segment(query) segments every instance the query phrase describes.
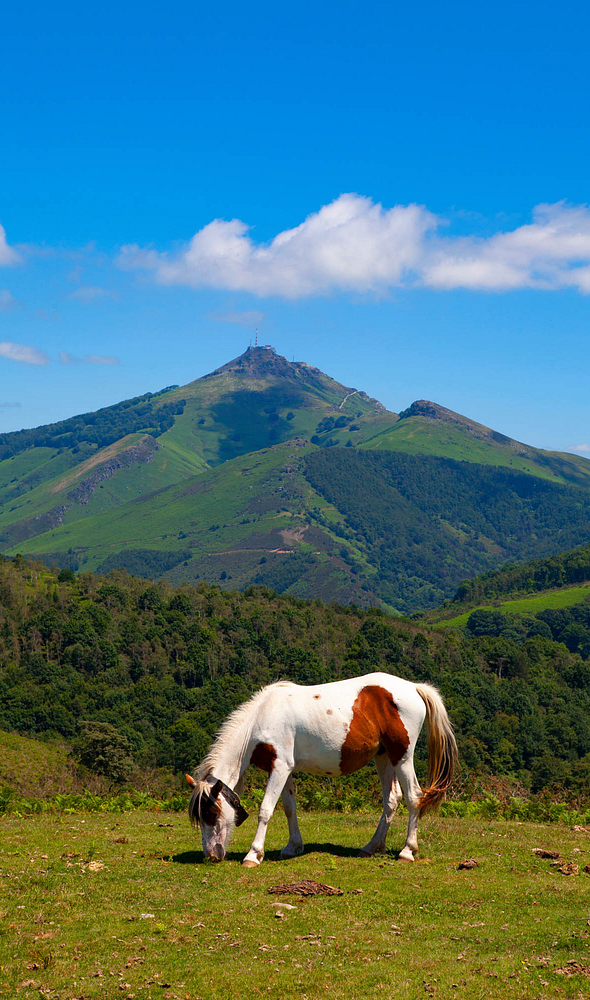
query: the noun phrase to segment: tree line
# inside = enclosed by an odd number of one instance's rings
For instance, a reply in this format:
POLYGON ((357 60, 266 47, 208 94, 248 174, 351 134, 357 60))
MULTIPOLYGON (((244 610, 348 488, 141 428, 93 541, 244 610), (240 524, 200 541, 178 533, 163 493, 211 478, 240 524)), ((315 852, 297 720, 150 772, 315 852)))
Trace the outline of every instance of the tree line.
MULTIPOLYGON (((261 686, 285 677, 302 684, 320 683, 379 670, 439 686, 455 726, 465 776, 494 774, 540 793, 558 781, 565 793, 578 801, 588 798, 590 783, 590 687, 587 662, 576 652, 540 633, 520 641, 505 635, 458 636, 443 629, 428 629, 413 621, 390 618, 380 610, 337 606, 282 597, 264 587, 252 587, 240 594, 203 583, 175 590, 164 582, 153 584, 116 570, 105 577, 65 569, 56 574, 40 564, 18 557, 0 562, 0 728, 43 739, 64 738, 81 759, 119 781, 130 761, 140 768, 167 768, 175 773, 196 767, 225 716, 261 686)), ((419 774, 426 773, 426 745, 422 737, 417 754, 419 774)))

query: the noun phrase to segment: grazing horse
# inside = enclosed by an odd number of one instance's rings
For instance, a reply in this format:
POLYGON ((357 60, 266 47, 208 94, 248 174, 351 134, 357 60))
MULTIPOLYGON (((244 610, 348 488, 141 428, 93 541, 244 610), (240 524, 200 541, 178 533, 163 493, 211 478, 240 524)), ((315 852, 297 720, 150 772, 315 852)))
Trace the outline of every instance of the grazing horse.
POLYGON ((256 867, 262 862, 267 825, 281 795, 289 829, 289 841, 280 856, 287 859, 303 853, 303 843, 297 820, 292 771, 304 771, 314 774, 335 776, 353 773, 374 759, 382 787, 383 812, 374 835, 360 853, 368 857, 385 850, 387 833, 403 792, 409 812, 407 838, 398 859, 412 862, 417 848, 417 827, 419 815, 439 804, 451 782, 457 755, 456 741, 441 696, 435 688, 382 673, 307 687, 284 681, 268 685, 235 710, 223 724, 212 747, 194 774, 185 776, 192 789, 189 806, 190 821, 201 828, 204 857, 216 862, 224 859, 231 831, 248 817, 239 800, 247 767, 252 763, 266 771, 269 777, 259 811, 256 835, 242 865, 256 867), (428 726, 428 787, 422 792, 415 774, 413 760, 414 749, 425 718, 428 726))

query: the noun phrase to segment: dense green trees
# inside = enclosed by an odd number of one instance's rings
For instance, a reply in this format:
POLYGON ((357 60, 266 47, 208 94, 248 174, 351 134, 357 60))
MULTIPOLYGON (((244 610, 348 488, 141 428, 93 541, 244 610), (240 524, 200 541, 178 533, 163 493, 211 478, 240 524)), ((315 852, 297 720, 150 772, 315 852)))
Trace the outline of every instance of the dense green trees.
MULTIPOLYGON (((513 470, 435 457, 407 455, 402 453, 325 447, 306 456, 305 475, 314 488, 340 511, 345 519, 344 530, 357 539, 376 573, 370 579, 371 591, 396 608, 407 611, 433 608, 452 595, 467 571, 476 575, 506 559, 520 559, 570 546, 588 537, 590 526, 590 493, 581 487, 563 486, 513 470)), ((560 578, 590 579, 590 548, 583 557, 570 559, 565 570, 559 559, 546 561, 560 567, 560 578)), ((489 573, 475 581, 461 584, 460 594, 468 599, 481 597, 479 587, 493 586, 506 575, 489 573)))
POLYGON ((154 406, 154 400, 176 386, 169 386, 157 393, 149 393, 91 413, 81 414, 66 420, 32 429, 0 434, 0 461, 33 447, 67 448, 78 449, 85 444, 101 448, 111 444, 129 434, 143 430, 149 431, 156 438, 173 426, 174 416, 183 413, 185 400, 154 406))
POLYGON ((537 592, 568 585, 579 584, 590 580, 590 546, 586 546, 542 559, 535 559, 520 565, 508 565, 499 570, 486 572, 475 579, 462 581, 453 600, 465 603, 474 603, 508 594, 537 592))
MULTIPOLYGON (((60 580, 42 566, 22 560, 0 562, 0 728, 34 736, 58 734, 77 747, 79 755, 110 776, 123 775, 131 760, 143 767, 192 768, 203 754, 218 725, 232 709, 260 686, 285 676, 307 685, 381 669, 414 680, 428 680, 440 687, 456 728, 463 766, 467 770, 515 777, 537 790, 552 785, 557 775, 573 797, 581 798, 590 760, 590 665, 569 648, 542 635, 458 637, 443 630, 429 630, 415 622, 390 618, 379 611, 331 606, 280 597, 261 586, 242 593, 223 591, 205 584, 176 591, 164 583, 154 584, 116 572, 105 578, 87 574, 60 580)), ((419 770, 425 770, 425 740, 418 749, 419 770)))
MULTIPOLYGON (((473 636, 505 637, 518 641, 523 641, 528 638, 543 636, 564 644, 570 652, 577 653, 585 660, 590 659, 590 602, 585 602, 561 609, 545 609, 533 615, 504 614, 498 609, 475 609, 468 618, 466 629, 473 636)), ((590 686, 590 666, 586 664, 580 667, 581 674, 590 686)))

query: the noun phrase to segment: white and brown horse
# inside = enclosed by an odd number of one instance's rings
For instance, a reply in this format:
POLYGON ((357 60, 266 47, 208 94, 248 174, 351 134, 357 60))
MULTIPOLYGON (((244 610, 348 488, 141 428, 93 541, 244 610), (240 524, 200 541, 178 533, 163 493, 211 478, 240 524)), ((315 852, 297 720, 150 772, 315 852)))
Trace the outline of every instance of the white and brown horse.
POLYGON ((439 804, 450 784, 458 753, 450 721, 438 690, 429 685, 413 683, 381 672, 364 676, 315 686, 301 686, 285 681, 267 686, 233 712, 224 723, 213 746, 192 777, 186 776, 192 791, 189 807, 190 820, 201 827, 204 854, 209 860, 223 860, 231 831, 248 817, 239 800, 246 769, 251 763, 267 771, 269 778, 259 812, 255 837, 243 865, 256 868, 263 859, 266 830, 280 795, 289 826, 289 841, 280 856, 287 858, 303 853, 303 843, 297 820, 292 771, 334 776, 350 774, 374 759, 382 787, 383 812, 374 835, 360 853, 370 856, 385 850, 387 833, 403 792, 409 812, 407 836, 399 860, 413 861, 417 846, 418 816, 439 804), (426 717, 428 729, 428 786, 421 791, 413 766, 414 747, 426 717))

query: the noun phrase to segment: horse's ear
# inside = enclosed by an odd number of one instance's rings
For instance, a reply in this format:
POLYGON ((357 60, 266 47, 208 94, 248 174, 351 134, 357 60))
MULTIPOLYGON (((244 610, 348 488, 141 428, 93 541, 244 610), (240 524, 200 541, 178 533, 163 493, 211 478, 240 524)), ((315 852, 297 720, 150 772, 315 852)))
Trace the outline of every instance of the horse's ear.
POLYGON ((249 815, 243 806, 239 805, 236 810, 236 826, 238 827, 247 819, 249 815))
POLYGON ((187 773, 185 776, 187 784, 192 788, 196 787, 196 782, 193 777, 189 774, 187 773))
POLYGON ((210 793, 213 799, 217 798, 221 791, 223 787, 223 783, 219 778, 213 786, 210 793))

